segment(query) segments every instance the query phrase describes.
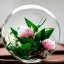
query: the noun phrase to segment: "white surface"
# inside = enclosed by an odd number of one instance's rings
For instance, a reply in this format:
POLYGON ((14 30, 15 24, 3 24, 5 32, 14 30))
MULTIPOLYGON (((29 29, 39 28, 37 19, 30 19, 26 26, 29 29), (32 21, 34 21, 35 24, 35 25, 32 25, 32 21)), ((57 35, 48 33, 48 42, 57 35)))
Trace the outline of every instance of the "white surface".
POLYGON ((0 25, 1 27, 4 22, 6 18, 11 12, 12 11, 16 8, 23 5, 28 4, 33 4, 40 5, 46 8, 53 13, 56 17, 60 25, 61 29, 61 38, 60 42, 64 42, 64 27, 63 29, 64 23, 64 0, 0 0, 0 25))

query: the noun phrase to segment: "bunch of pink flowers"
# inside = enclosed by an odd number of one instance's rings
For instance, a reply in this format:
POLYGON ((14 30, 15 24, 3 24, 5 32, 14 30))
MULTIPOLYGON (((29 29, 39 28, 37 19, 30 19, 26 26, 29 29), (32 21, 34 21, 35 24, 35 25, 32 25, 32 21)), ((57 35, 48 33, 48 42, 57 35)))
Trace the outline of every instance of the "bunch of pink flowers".
MULTIPOLYGON (((18 37, 23 38, 31 38, 35 36, 33 35, 35 35, 33 30, 28 27, 24 26, 20 26, 18 33, 18 37)), ((55 42, 49 39, 46 39, 41 42, 43 47, 44 47, 45 50, 54 50, 55 48, 55 42)))

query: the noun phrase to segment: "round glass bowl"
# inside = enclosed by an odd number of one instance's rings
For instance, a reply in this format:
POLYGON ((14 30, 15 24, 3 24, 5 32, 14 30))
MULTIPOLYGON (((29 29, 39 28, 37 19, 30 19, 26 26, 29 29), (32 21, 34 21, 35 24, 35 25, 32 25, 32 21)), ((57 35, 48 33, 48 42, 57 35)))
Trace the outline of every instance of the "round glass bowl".
MULTIPOLYGON (((20 49, 20 53, 17 49, 13 50, 15 46, 14 47, 14 43, 11 44, 11 45, 6 41, 6 37, 9 35, 10 31, 10 27, 15 28, 13 29, 18 30, 18 27, 22 25, 27 26, 25 22, 24 18, 27 18, 33 22, 31 23, 35 23, 33 24, 38 25, 39 22, 39 24, 43 23, 39 21, 42 21, 43 18, 41 17, 47 18, 45 23, 41 26, 39 30, 43 29, 44 28, 48 28, 46 29, 50 28, 54 28, 54 30, 52 34, 49 39, 50 39, 55 42, 55 48, 58 44, 60 39, 60 27, 58 21, 57 21, 55 16, 49 11, 45 8, 37 5, 26 5, 22 6, 18 8, 11 12, 13 13, 9 14, 9 15, 6 19, 4 24, 2 28, 2 36, 4 44, 7 49, 12 55, 20 60, 20 61, 28 63, 35 63, 40 62, 46 57, 54 52, 54 50, 52 51, 47 51, 45 50, 42 54, 43 57, 38 58, 38 55, 36 58, 34 57, 31 59, 29 59, 27 60, 20 57, 21 56, 21 52, 20 54, 21 50, 20 49), (9 47, 9 44, 11 49, 8 49, 7 46, 8 45, 9 47), (18 54, 15 54, 16 52, 18 54), (13 53, 14 51, 15 53, 13 53), (16 50, 18 51, 15 51, 16 50)), ((11 39, 14 37, 10 37, 11 39)), ((20 47, 20 44, 19 45, 20 47)))

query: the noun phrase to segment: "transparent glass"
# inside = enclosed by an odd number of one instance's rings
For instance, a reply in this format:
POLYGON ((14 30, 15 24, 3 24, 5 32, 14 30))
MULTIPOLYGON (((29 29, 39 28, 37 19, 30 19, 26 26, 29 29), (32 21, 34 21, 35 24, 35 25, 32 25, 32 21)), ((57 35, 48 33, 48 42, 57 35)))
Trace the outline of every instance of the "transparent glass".
MULTIPOLYGON (((56 47, 58 45, 60 38, 60 27, 58 21, 57 21, 55 16, 49 11, 45 8, 37 5, 23 5, 25 6, 21 6, 13 11, 12 11, 11 15, 10 13, 9 15, 6 19, 4 24, 2 28, 2 36, 5 47, 6 47, 6 43, 7 43, 5 40, 5 38, 8 34, 10 29, 9 28, 9 27, 13 27, 16 31, 17 29, 20 25, 26 25, 25 21, 24 20, 25 17, 29 19, 35 24, 37 25, 38 24, 40 20, 43 16, 47 18, 46 22, 44 24, 40 29, 45 28, 51 28, 49 27, 55 28, 53 33, 50 38, 51 40, 55 41, 56 47)), ((40 62, 44 59, 42 58, 32 59, 26 60, 22 59, 17 56, 13 54, 13 56, 19 59, 20 61, 28 63, 35 63, 40 62)), ((49 54, 48 53, 46 57, 54 52, 55 51, 51 52, 49 54)))

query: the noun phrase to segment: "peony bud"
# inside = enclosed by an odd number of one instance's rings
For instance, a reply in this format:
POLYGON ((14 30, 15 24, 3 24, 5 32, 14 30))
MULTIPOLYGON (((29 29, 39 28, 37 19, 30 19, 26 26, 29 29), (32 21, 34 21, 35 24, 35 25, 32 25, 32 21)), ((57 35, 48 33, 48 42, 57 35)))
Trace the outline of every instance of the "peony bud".
POLYGON ((55 42, 54 42, 49 39, 47 39, 43 41, 42 42, 43 47, 47 50, 54 50, 55 48, 55 42))
POLYGON ((33 30, 32 30, 28 27, 24 26, 20 26, 18 33, 18 36, 21 38, 30 38, 34 36, 34 34, 33 30))

